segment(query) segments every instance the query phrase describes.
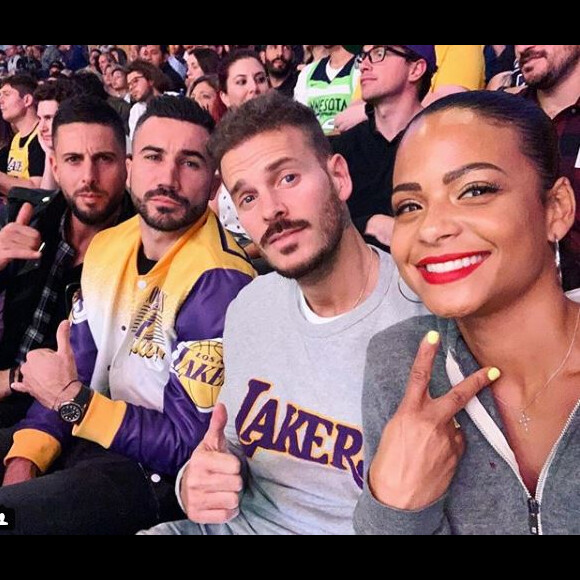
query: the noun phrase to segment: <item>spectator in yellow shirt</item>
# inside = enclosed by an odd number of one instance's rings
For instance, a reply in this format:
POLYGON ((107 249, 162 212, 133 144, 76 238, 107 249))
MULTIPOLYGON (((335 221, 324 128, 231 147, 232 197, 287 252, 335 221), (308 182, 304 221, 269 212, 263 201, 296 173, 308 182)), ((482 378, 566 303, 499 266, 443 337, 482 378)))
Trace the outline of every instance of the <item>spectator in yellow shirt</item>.
POLYGON ((432 89, 424 102, 425 106, 446 95, 471 90, 477 90, 485 88, 485 70, 484 45, 435 45, 437 57, 438 71, 434 74, 432 89))

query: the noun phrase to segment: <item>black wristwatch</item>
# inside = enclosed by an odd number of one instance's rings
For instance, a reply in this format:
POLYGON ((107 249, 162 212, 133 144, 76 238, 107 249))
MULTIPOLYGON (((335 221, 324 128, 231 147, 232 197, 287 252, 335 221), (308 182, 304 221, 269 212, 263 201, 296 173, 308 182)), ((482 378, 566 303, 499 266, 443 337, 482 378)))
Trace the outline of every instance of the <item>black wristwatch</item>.
POLYGON ((78 395, 72 400, 61 404, 59 408, 59 413, 60 417, 64 422, 77 425, 81 423, 85 415, 93 395, 93 391, 85 386, 83 385, 78 395))

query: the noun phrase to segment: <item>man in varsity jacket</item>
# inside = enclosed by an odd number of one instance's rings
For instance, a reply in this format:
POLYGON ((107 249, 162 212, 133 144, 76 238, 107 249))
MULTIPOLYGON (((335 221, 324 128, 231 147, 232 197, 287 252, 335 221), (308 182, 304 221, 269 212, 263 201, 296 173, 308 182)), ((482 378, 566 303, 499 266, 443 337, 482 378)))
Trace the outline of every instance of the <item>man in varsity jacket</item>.
POLYGON ((223 380, 222 337, 226 310, 239 291, 251 281, 255 273, 242 252, 208 208, 209 199, 216 188, 215 167, 205 149, 214 125, 212 118, 193 102, 172 97, 162 97, 152 102, 137 128, 129 171, 130 189, 139 217, 96 237, 86 256, 81 289, 73 307, 72 329, 65 322, 59 329, 58 350, 32 352, 22 370, 24 380, 13 387, 33 395, 38 400, 14 437, 14 444, 6 459, 6 471, 0 502, 17 512, 16 533, 110 534, 135 532, 148 522, 153 524, 173 516, 177 507, 173 491, 175 475, 204 436, 223 380))
POLYGON ((227 378, 209 429, 184 471, 179 493, 189 520, 157 526, 146 534, 237 535, 354 535, 352 515, 364 484, 362 417, 361 396, 368 341, 380 330, 426 311, 401 281, 391 255, 367 245, 352 223, 346 203, 353 189, 345 159, 333 152, 312 110, 274 91, 245 103, 232 115, 222 121, 212 140, 212 150, 245 228, 276 272, 261 277, 244 289, 228 311, 224 341, 227 378))

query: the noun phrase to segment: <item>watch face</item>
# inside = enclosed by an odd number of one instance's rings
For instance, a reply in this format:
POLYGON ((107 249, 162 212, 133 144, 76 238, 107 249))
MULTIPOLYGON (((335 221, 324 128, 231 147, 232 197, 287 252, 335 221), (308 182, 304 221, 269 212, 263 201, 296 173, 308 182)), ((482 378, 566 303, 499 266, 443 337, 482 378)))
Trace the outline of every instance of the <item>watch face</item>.
POLYGON ((76 423, 80 421, 83 415, 82 408, 76 403, 72 402, 70 403, 66 403, 61 406, 59 410, 59 413, 62 420, 68 423, 76 423))

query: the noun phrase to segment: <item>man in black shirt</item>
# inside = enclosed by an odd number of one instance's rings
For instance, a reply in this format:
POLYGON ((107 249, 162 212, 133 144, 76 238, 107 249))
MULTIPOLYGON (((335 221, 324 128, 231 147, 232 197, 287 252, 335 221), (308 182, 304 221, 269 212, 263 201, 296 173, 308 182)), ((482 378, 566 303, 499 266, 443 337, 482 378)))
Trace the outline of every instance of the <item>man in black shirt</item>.
POLYGON ((281 93, 291 98, 294 96, 294 91, 298 78, 297 63, 293 48, 293 45, 263 45, 260 53, 264 64, 268 73, 272 87, 281 93))
POLYGON ((331 138, 334 151, 343 155, 348 163, 354 187, 349 203, 349 208, 356 227, 368 242, 388 251, 394 223, 391 203, 394 162, 402 134, 410 122, 422 109, 421 101, 430 88, 432 76, 436 69, 435 45, 345 45, 346 49, 358 55, 357 63, 361 71, 362 98, 367 104, 367 120, 339 136, 331 138))
POLYGON ((169 55, 169 45, 142 45, 140 51, 140 58, 152 64, 164 73, 168 80, 170 85, 169 90, 172 92, 184 95, 186 90, 185 81, 175 69, 168 63, 169 55))
POLYGON ((0 231, 0 292, 5 305, 0 320, 2 331, 0 342, 0 428, 9 427, 22 418, 31 401, 28 397, 11 394, 10 386, 30 350, 55 347, 57 326, 69 316, 72 295, 79 286, 84 255, 94 236, 100 231, 123 221, 134 214, 133 205, 125 191, 126 175, 126 141, 123 123, 116 113, 102 100, 90 97, 76 97, 62 103, 53 123, 54 154, 51 160, 53 170, 62 189, 60 193, 28 189, 12 189, 6 210, 6 224, 0 231))

